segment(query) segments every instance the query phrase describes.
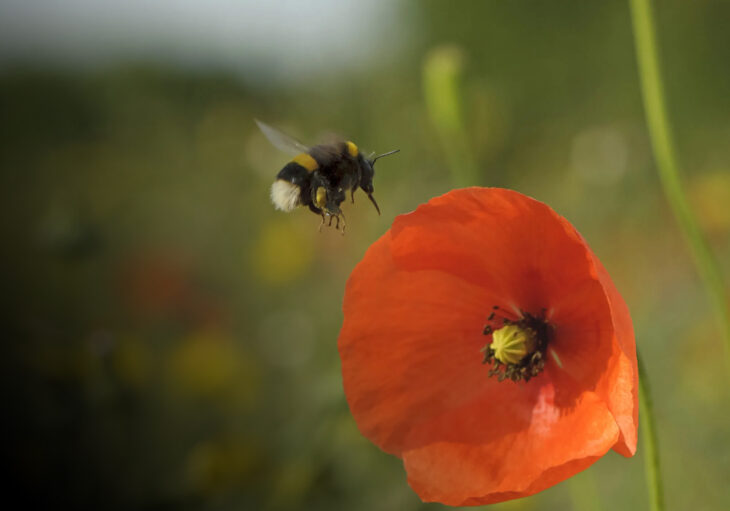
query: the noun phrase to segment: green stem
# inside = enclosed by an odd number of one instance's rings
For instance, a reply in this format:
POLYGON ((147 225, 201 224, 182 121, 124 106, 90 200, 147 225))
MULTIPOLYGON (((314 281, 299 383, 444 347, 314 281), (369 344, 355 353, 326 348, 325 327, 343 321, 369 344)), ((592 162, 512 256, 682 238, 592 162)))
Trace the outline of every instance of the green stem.
POLYGON ((664 511, 663 486, 659 462, 658 445, 655 427, 653 411, 653 407, 647 375, 643 365, 641 357, 638 357, 639 375, 639 388, 640 416, 642 436, 642 443, 645 450, 644 456, 645 460, 645 470, 650 493, 650 506, 652 511, 664 511))
POLYGON ((725 344, 725 349, 728 366, 730 371, 730 309, 720 269, 702 233, 684 192, 680 177, 680 171, 667 113, 657 47, 651 0, 630 0, 639 73, 647 123, 658 171, 665 195, 672 209, 686 241, 689 246, 696 266, 707 293, 725 344))

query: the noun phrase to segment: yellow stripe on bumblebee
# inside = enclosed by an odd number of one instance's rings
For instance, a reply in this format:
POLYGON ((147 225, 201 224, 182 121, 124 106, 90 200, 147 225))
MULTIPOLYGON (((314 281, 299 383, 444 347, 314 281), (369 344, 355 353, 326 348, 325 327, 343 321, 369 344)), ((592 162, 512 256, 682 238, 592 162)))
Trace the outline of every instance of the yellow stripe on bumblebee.
POLYGON ((357 147, 353 142, 349 141, 346 142, 346 143, 349 155, 353 157, 357 157, 359 153, 359 151, 357 147))
POLYGON ((293 162, 298 164, 305 168, 308 172, 312 172, 318 168, 318 164, 316 160, 310 155, 306 153, 301 153, 293 158, 293 162))

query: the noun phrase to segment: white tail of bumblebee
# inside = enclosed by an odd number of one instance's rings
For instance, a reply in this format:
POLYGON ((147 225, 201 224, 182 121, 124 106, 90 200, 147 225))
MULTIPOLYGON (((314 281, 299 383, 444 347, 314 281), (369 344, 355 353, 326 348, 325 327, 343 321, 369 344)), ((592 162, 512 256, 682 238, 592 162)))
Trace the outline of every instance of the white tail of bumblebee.
POLYGON ((300 188, 288 181, 280 179, 278 179, 272 184, 271 191, 271 198, 272 202, 276 208, 285 212, 289 212, 295 209, 300 204, 300 188))

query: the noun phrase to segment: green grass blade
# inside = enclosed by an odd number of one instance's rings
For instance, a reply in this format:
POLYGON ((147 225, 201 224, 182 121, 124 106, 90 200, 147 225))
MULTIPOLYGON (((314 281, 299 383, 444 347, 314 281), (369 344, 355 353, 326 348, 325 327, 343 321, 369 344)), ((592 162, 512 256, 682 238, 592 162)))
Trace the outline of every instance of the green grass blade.
POLYGON ((661 74, 652 8, 650 0, 630 0, 638 67, 647 123, 657 167, 665 195, 671 207, 690 250, 716 318, 725 346, 726 359, 730 371, 730 309, 720 268, 712 253, 686 197, 680 177, 680 170, 667 111, 661 74))

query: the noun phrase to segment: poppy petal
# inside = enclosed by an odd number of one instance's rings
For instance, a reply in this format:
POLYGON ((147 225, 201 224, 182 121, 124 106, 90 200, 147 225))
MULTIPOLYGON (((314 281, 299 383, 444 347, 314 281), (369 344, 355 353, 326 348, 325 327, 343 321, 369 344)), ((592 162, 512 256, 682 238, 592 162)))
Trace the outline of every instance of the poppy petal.
MULTIPOLYGON (((586 468, 609 450, 617 440, 619 432, 614 419, 602 399, 593 393, 584 393, 572 409, 558 408, 552 400, 552 385, 544 385, 533 412, 535 417, 525 429, 515 431, 483 444, 452 442, 431 443, 403 453, 404 465, 408 474, 409 483, 424 501, 436 501, 455 506, 488 504, 525 496, 538 492, 586 468)), ((490 408, 489 400, 485 399, 481 406, 495 415, 499 414, 499 409, 490 408)), ((432 428, 444 426, 435 421, 428 425, 432 428)), ((448 427, 453 427, 454 422, 448 421, 448 427)), ((466 412, 471 416, 473 409, 466 412)))
POLYGON ((638 399, 638 367, 634 331, 628 308, 601 262, 593 255, 595 264, 608 299, 618 348, 617 352, 612 359, 617 359, 611 368, 611 374, 605 379, 613 383, 604 388, 602 394, 615 418, 619 426, 621 433, 619 441, 614 448, 619 454, 629 457, 635 454, 637 445, 639 404, 638 399))
POLYGON ((537 312, 548 304, 554 307, 571 298, 575 290, 588 276, 597 280, 597 275, 586 249, 586 244, 572 226, 545 204, 517 192, 496 188, 468 188, 450 192, 418 207, 414 212, 396 218, 391 229, 393 244, 393 258, 400 269, 412 271, 427 269, 443 271, 483 286, 504 299, 515 309, 537 312))
POLYGON ((441 272, 423 271, 414 279, 410 273, 400 271, 394 266, 390 252, 390 234, 386 234, 370 247, 366 255, 367 264, 358 265, 348 282, 344 304, 345 321, 339 339, 339 349, 342 361, 343 383, 352 412, 362 433, 387 452, 398 454, 407 446, 406 439, 415 422, 427 420, 461 402, 469 400, 497 382, 486 378, 480 351, 486 339, 481 333, 485 323, 482 304, 493 301, 486 289, 441 272), (464 372, 471 364, 473 371, 464 372))

